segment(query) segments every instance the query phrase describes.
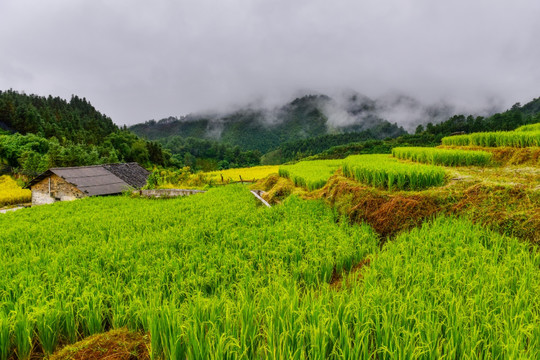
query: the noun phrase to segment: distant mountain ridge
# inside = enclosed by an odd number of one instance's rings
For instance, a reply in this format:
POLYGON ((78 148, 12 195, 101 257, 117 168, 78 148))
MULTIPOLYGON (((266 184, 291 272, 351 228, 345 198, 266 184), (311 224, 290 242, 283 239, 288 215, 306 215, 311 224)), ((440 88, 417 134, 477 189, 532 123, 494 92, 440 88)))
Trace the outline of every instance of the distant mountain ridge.
POLYGON ((176 136, 215 140, 237 146, 245 150, 258 150, 263 153, 273 150, 285 143, 331 134, 341 134, 365 131, 371 129, 381 129, 373 134, 374 138, 380 139, 388 137, 395 137, 405 133, 404 129, 396 124, 392 124, 377 115, 377 104, 372 100, 358 94, 351 94, 339 102, 325 95, 305 95, 273 110, 249 107, 222 114, 192 114, 178 118, 170 117, 157 121, 153 120, 131 126, 129 129, 139 136, 151 140, 157 140, 172 136, 176 136))

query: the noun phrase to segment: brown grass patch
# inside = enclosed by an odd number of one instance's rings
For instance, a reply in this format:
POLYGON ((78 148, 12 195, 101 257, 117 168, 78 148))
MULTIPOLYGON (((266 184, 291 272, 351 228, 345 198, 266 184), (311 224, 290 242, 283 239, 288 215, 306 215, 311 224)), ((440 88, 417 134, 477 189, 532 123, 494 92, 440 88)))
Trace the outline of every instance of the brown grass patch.
POLYGON ((347 214, 352 222, 365 222, 372 226, 376 232, 384 238, 394 235, 401 231, 420 225, 424 219, 432 216, 441 210, 436 199, 427 195, 405 195, 400 193, 392 194, 387 194, 375 189, 365 186, 336 174, 331 178, 326 186, 318 193, 319 197, 324 199, 341 212, 347 214))
POLYGON ((69 345, 58 351, 50 357, 50 360, 92 360, 96 359, 119 360, 145 360, 150 359, 148 350, 150 342, 149 336, 134 332, 130 332, 125 328, 108 331, 110 332, 93 335, 74 344, 69 345))
POLYGON ((515 236, 521 239, 540 244, 540 193, 532 191, 521 185, 516 185, 511 187, 495 185, 496 186, 487 186, 480 184, 476 184, 464 190, 461 197, 454 203, 450 204, 448 212, 459 215, 463 214, 469 217, 473 222, 482 224, 490 227, 508 235, 515 236))

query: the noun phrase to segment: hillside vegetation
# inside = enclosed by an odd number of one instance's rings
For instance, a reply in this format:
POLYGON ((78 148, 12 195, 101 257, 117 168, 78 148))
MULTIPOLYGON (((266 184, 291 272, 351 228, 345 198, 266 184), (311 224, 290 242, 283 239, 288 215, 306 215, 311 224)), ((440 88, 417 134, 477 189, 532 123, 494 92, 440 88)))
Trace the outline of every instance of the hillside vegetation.
POLYGON ((365 154, 390 153, 394 147, 413 146, 433 147, 441 144, 442 139, 456 133, 463 133, 467 134, 481 132, 506 131, 513 130, 521 126, 520 131, 537 129, 533 124, 540 122, 540 97, 524 105, 516 104, 510 109, 502 113, 498 113, 488 117, 457 115, 453 116, 446 120, 436 124, 428 123, 417 127, 415 134, 403 134, 392 139, 376 140, 370 140, 366 138, 354 139, 347 138, 348 134, 336 136, 332 135, 303 140, 296 141, 281 145, 278 149, 265 155, 262 159, 262 163, 281 163, 293 160, 299 160, 306 157, 313 159, 331 159, 344 158, 353 154, 365 154))
POLYGON ((0 170, 25 174, 29 176, 33 176, 51 167, 76 166, 91 165, 103 163, 128 162, 134 161, 148 167, 156 165, 165 166, 171 165, 170 154, 164 151, 160 144, 143 140, 129 131, 118 128, 111 119, 97 111, 86 99, 73 96, 69 102, 57 97, 45 97, 23 94, 11 91, 0 92, 0 128, 5 129, 0 131, 0 170))
MULTIPOLYGON (((540 147, 445 147, 437 148, 405 147, 393 149, 393 158, 388 155, 363 155, 349 156, 343 160, 316 160, 302 161, 292 165, 282 165, 279 170, 283 180, 261 180, 256 186, 266 190, 265 199, 272 203, 277 203, 291 193, 303 193, 294 187, 302 187, 308 191, 305 198, 322 198, 348 216, 352 222, 366 222, 373 226, 378 233, 384 236, 393 236, 400 231, 420 225, 424 220, 439 214, 466 215, 475 221, 521 239, 540 242, 540 214, 537 207, 540 202, 540 169, 540 147), (422 172, 416 162, 440 165, 422 172), (332 168, 321 172, 327 162, 332 168), (282 181, 291 179, 289 183, 282 181)), ((519 136, 523 131, 512 131, 503 136, 519 136)), ((493 134, 506 134, 503 132, 493 132, 493 134)))
MULTIPOLYGON (((317 159, 334 159, 356 154, 390 153, 393 147, 408 146, 438 146, 443 138, 455 133, 471 133, 496 130, 512 130, 522 126, 540 121, 540 99, 536 99, 524 105, 516 104, 509 110, 486 117, 478 116, 455 115, 439 123, 428 122, 417 127, 415 134, 409 134, 402 128, 379 117, 380 105, 370 99, 351 96, 345 106, 337 113, 331 112, 336 106, 334 100, 324 95, 310 95, 297 99, 275 110, 266 110, 247 107, 230 113, 203 115, 192 114, 179 118, 175 117, 133 125, 130 129, 144 138, 154 139, 171 152, 175 165, 181 167, 188 166, 194 171, 200 170, 207 171, 255 165, 275 165, 306 158, 317 159), (342 121, 336 123, 336 117, 342 121)), ((433 119, 441 119, 438 109, 426 109, 426 114, 433 113, 433 119)))
POLYGON ((387 137, 393 137, 406 133, 402 128, 371 114, 361 117, 355 109, 351 109, 346 113, 352 117, 358 116, 358 120, 354 123, 348 124, 334 124, 329 119, 325 109, 334 101, 325 95, 309 95, 297 99, 275 110, 267 110, 247 108, 230 113, 209 115, 189 115, 182 118, 169 118, 158 121, 149 121, 143 124, 137 124, 130 127, 133 132, 145 138, 155 140, 171 136, 190 137, 215 140, 237 146, 244 150, 259 150, 262 154, 275 149, 287 142, 328 135, 369 131, 362 134, 362 140, 369 139, 383 139, 387 137))

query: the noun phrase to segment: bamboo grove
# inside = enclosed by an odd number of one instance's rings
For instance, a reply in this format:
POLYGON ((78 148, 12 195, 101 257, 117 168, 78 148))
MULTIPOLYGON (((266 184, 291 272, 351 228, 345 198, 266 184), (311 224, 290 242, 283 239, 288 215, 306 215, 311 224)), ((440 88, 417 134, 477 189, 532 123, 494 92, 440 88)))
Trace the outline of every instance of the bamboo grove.
POLYGON ((152 200, 123 197, 93 198, 20 211, 0 217, 0 252, 4 257, 0 273, 0 359, 28 359, 38 347, 50 355, 59 344, 70 343, 89 335, 120 327, 150 333, 153 359, 251 359, 256 358, 291 359, 496 358, 538 358, 540 354, 540 257, 538 249, 456 218, 440 218, 380 246, 376 234, 366 225, 353 225, 320 202, 289 197, 282 205, 268 209, 259 205, 244 186, 236 185, 211 190, 204 194, 179 199, 152 200), (353 270, 358 263, 366 263, 360 274, 353 270))

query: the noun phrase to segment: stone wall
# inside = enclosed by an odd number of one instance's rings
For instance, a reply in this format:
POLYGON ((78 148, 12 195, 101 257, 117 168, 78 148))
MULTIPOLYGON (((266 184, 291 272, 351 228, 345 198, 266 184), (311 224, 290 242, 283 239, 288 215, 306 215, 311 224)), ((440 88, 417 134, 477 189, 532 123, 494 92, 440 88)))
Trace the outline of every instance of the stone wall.
POLYGON ((135 193, 145 197, 156 198, 168 198, 182 196, 187 196, 206 192, 201 190, 177 189, 156 189, 152 190, 143 190, 135 191, 135 193))
POLYGON ((31 187, 32 193, 32 206, 53 203, 57 201, 69 201, 85 197, 86 195, 73 185, 67 182, 57 175, 54 174, 49 177, 44 179, 31 187), (50 194, 49 191, 49 179, 50 181, 50 194))

